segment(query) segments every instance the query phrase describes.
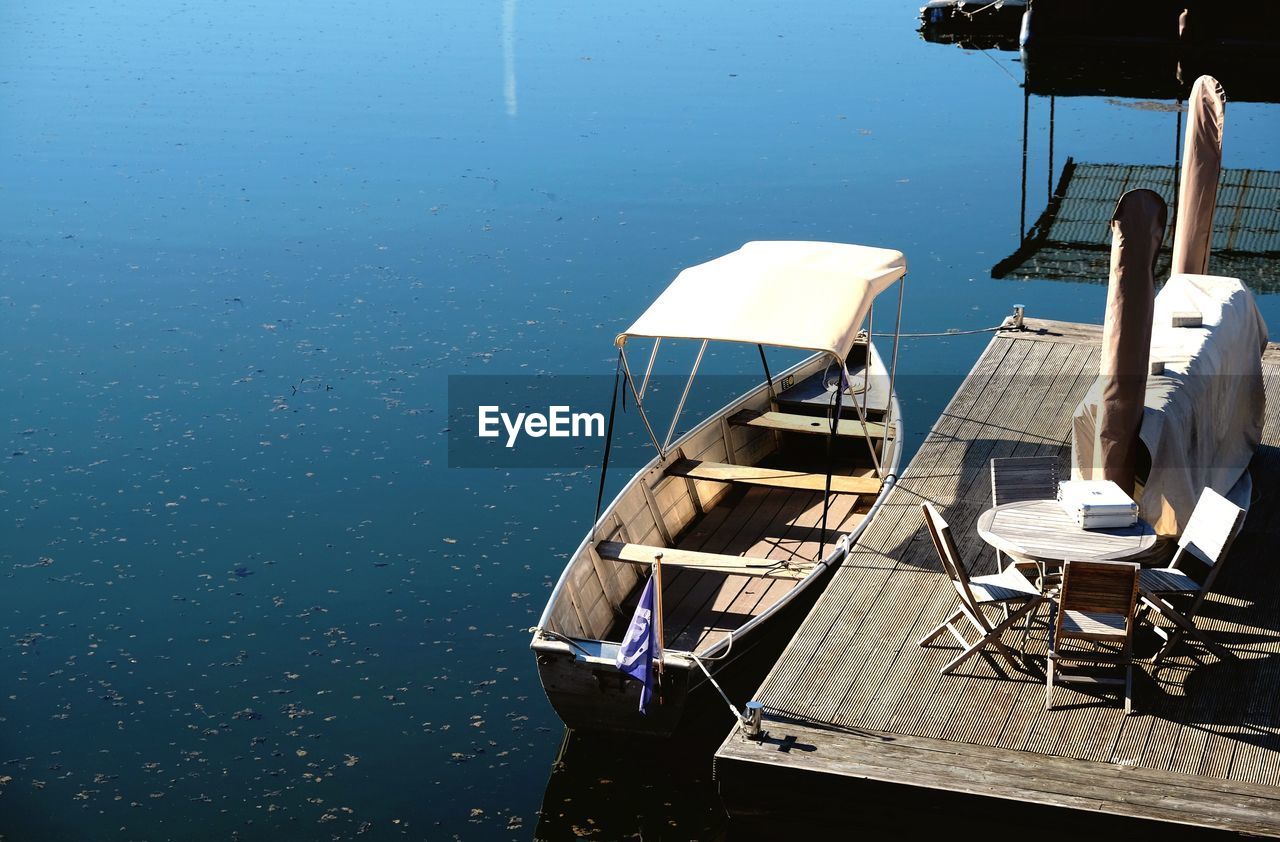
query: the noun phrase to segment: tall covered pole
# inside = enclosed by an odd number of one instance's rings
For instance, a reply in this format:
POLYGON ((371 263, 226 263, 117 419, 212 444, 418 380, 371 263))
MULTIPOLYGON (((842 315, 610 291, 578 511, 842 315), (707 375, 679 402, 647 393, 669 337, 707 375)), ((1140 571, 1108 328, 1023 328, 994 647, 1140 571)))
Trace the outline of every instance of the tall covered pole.
POLYGON ((1225 95, 1221 86, 1212 76, 1201 76, 1194 82, 1187 104, 1187 119, 1182 158, 1172 258, 1172 273, 1207 274, 1217 193, 1222 161, 1222 141, 1225 112, 1225 95))
POLYGON ((1134 494, 1139 443, 1138 436, 1144 410, 1154 307, 1154 268, 1167 223, 1167 205, 1161 197, 1151 190, 1139 189, 1127 192, 1119 199, 1111 222, 1112 238, 1111 265, 1100 364, 1101 392, 1093 453, 1093 479, 1111 480, 1130 495, 1134 494))

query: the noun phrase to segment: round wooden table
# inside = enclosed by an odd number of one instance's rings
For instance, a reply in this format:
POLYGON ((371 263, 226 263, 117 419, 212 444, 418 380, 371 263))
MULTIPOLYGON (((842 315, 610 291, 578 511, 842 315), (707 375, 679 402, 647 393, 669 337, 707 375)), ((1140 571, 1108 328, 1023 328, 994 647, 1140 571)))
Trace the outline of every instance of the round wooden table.
POLYGON ((1072 560, 1125 560, 1148 550, 1155 545, 1157 537, 1153 527, 1140 519, 1131 527, 1102 529, 1082 529, 1056 500, 1033 500, 1005 504, 985 511, 977 520, 977 532, 986 542, 1009 555, 1052 564, 1072 560))

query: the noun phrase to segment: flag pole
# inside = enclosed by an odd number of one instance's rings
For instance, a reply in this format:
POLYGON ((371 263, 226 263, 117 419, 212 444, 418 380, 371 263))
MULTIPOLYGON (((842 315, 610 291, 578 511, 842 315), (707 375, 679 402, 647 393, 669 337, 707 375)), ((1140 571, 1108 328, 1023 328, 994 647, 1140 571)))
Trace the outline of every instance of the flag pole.
MULTIPOLYGON (((663 673, 664 663, 664 639, 662 589, 662 569, 661 564, 663 556, 663 552, 657 552, 655 556, 653 574, 655 581, 654 595, 655 599, 657 653, 657 671, 660 677, 663 673)), ((658 699, 661 703, 661 695, 658 699)))

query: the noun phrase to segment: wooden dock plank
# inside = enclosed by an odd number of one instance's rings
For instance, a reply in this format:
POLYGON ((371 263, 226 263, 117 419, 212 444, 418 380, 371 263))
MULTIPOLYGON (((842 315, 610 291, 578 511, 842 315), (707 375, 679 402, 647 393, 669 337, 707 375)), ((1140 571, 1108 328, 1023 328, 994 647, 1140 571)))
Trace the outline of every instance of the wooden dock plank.
POLYGON ((870 779, 911 786, 1115 814, 1120 804, 1125 816, 1273 836, 1280 832, 1280 791, 1273 787, 1153 773, 1144 769, 975 746, 943 740, 821 726, 766 716, 766 739, 757 742, 732 733, 717 752, 717 776, 724 780, 757 772, 749 767, 774 766, 810 771, 851 780, 870 779))
MULTIPOLYGON (((878 589, 888 580, 878 575, 863 577, 849 575, 845 572, 897 566, 896 560, 886 558, 882 550, 895 536, 894 527, 904 522, 918 524, 920 498, 902 484, 910 470, 889 493, 879 514, 864 532, 788 650, 796 657, 781 659, 774 672, 780 674, 778 682, 766 682, 761 691, 761 699, 776 710, 791 710, 803 706, 800 698, 811 699, 820 691, 814 677, 829 671, 831 655, 815 664, 812 656, 822 648, 820 644, 833 633, 840 639, 847 638, 856 628, 858 617, 866 616, 879 594, 878 589), (780 687, 777 698, 770 696, 770 689, 780 687), (907 505, 896 505, 905 496, 907 505)), ((949 403, 938 423, 940 429, 956 428, 962 423, 1005 358, 1009 345, 1000 345, 997 353, 986 354, 976 363, 970 380, 981 385, 975 390, 960 389, 949 403)), ((918 453, 911 465, 922 465, 929 461, 928 455, 918 453)), ((1021 349, 1015 356, 1020 361, 1028 349, 1021 349)), ((922 450, 930 444, 931 436, 922 446, 922 450)))
MULTIPOLYGON (((989 459, 1015 454, 1016 448, 1024 443, 1023 431, 1030 425, 1031 415, 1036 408, 1058 410, 1063 397, 1049 398, 1065 369, 1072 383, 1080 362, 1071 360, 1075 346, 1043 344, 1025 359, 1016 383, 1017 400, 1014 406, 1005 410, 1009 420, 999 425, 1005 429, 1005 437, 992 441, 992 446, 978 448, 978 459, 967 453, 961 463, 959 487, 964 500, 981 502, 956 503, 949 509, 947 516, 953 523, 953 533, 964 536, 958 544, 963 558, 969 559, 971 568, 976 568, 981 556, 990 557, 995 554, 976 536, 974 525, 979 512, 990 505, 989 459)), ((950 732, 983 728, 990 734, 1007 726, 1007 716, 994 716, 983 706, 971 703, 969 696, 974 690, 990 692, 991 679, 1001 677, 988 658, 985 662, 971 661, 966 672, 935 684, 936 702, 924 710, 911 732, 923 735, 943 736, 950 732)))
MULTIPOLYGON (((1059 442, 1067 434, 1065 418, 1088 386, 1079 379, 1081 369, 1089 367, 1092 359, 1088 346, 1078 346, 1063 343, 1053 345, 1038 370, 1023 381, 1023 397, 1011 423, 1005 426, 1017 433, 1002 441, 990 452, 989 458, 1037 454, 1048 436, 1059 442)), ((954 689, 959 699, 971 694, 976 681, 979 693, 985 687, 993 696, 988 703, 1002 702, 1008 706, 1000 713, 994 713, 989 704, 968 704, 953 710, 947 721, 947 729, 956 733, 969 732, 969 739, 993 744, 1009 726, 1014 716, 1016 702, 1027 689, 1026 682, 1001 681, 994 683, 985 675, 964 680, 954 689)), ((989 492, 989 472, 983 465, 970 481, 980 483, 981 491, 975 487, 970 494, 983 500, 983 509, 991 504, 989 492)), ((991 554, 991 549, 975 539, 975 512, 972 519, 966 518, 964 525, 966 538, 981 551, 991 554)))
MULTIPOLYGON (((952 463, 958 462, 961 467, 952 471, 950 506, 945 514, 959 538, 958 548, 972 572, 979 572, 991 553, 975 536, 972 527, 978 513, 989 504, 989 483, 980 478, 993 451, 1002 441, 983 434, 991 418, 999 414, 1009 401, 1020 408, 1032 404, 1035 400, 1026 400, 1025 390, 1055 349, 1048 345, 1029 345, 1012 374, 1000 381, 1002 388, 985 388, 982 400, 974 403, 965 426, 959 427, 952 448, 952 463), (957 453, 955 449, 962 445, 965 449, 957 453)), ((916 708, 919 718, 905 726, 912 734, 937 735, 955 719, 967 680, 958 676, 958 680, 930 682, 931 704, 916 708)), ((987 657, 978 657, 964 666, 965 673, 986 677, 1000 675, 987 657)), ((942 499, 946 494, 946 486, 935 481, 947 472, 936 468, 929 473, 934 482, 921 485, 922 496, 942 499)), ((937 554, 931 542, 924 538, 918 516, 913 551, 928 556, 937 554)), ((910 693, 911 687, 883 680, 882 686, 898 686, 910 693)), ((913 555, 903 555, 902 563, 920 563, 913 555)), ((915 629, 912 642, 928 629, 915 629)), ((940 618, 931 616, 928 627, 935 625, 940 618)), ((1005 365, 1010 365, 1011 358, 1006 354, 1005 365)))
MULTIPOLYGON (((770 722, 816 750, 785 751, 729 737, 717 754, 717 765, 766 781, 770 766, 805 767, 827 775, 869 778, 1280 837, 1280 581, 1266 564, 1280 538, 1280 414, 1272 410, 1254 466, 1255 500, 1243 532, 1204 609, 1203 626, 1240 655, 1236 662, 1220 662, 1195 644, 1181 646, 1154 678, 1139 665, 1134 715, 1126 717, 1109 695, 1062 687, 1055 710, 1045 711, 1042 671, 1048 632, 1041 619, 1028 638, 1025 672, 1004 677, 985 659, 974 658, 955 676, 938 674, 956 650, 945 646, 921 648, 915 642, 955 608, 955 594, 921 525, 920 502, 932 501, 950 522, 962 556, 975 572, 989 572, 994 554, 973 532, 977 515, 990 505, 989 459, 1002 456, 1056 455, 1066 469, 1072 410, 1097 376, 1099 327, 1034 320, 1028 332, 997 335, 988 345, 758 692, 770 722)), ((1264 355, 1269 406, 1280 407, 1280 345, 1264 355)))

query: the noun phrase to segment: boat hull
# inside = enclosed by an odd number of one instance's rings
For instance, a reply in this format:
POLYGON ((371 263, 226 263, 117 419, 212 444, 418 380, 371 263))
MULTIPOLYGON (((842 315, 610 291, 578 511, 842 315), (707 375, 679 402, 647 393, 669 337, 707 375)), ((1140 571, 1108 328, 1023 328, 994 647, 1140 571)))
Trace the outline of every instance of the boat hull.
MULTIPOLYGON (((565 569, 531 641, 545 695, 565 725, 577 731, 622 733, 631 736, 663 738, 674 734, 692 706, 723 705, 693 653, 671 649, 665 650, 662 689, 644 714, 639 712, 640 683, 616 669, 617 643, 606 640, 610 631, 622 617, 619 596, 637 585, 631 566, 603 562, 595 553, 594 538, 625 540, 642 545, 652 543, 656 532, 654 511, 709 510, 715 500, 700 499, 693 507, 677 496, 686 488, 697 494, 696 484, 664 479, 665 468, 681 453, 675 452, 644 467, 611 503, 565 569), (622 572, 630 572, 630 581, 614 580, 622 572)), ((867 369, 883 381, 867 393, 884 390, 880 399, 892 420, 890 438, 894 444, 886 464, 881 466, 882 487, 864 518, 831 547, 822 560, 781 599, 696 656, 720 684, 744 671, 730 668, 764 639, 788 638, 895 481, 903 437, 899 404, 890 389, 884 389, 888 374, 872 347, 867 369)), ((736 410, 768 408, 770 396, 763 385, 706 420, 675 444, 697 453, 699 439, 714 439, 726 426, 723 419, 736 410)), ((775 381, 784 386, 823 371, 822 359, 812 358, 782 373, 775 381)), ((745 702, 763 674, 733 695, 735 703, 745 702)), ((688 520, 663 524, 669 534, 676 534, 690 526, 688 520)), ((741 457, 744 447, 737 447, 731 456, 741 457)))
POLYGON ((667 737, 674 733, 682 717, 690 687, 691 674, 688 664, 669 663, 665 666, 660 687, 643 715, 639 710, 641 683, 619 671, 610 664, 592 664, 574 653, 543 650, 536 653, 539 676, 548 699, 564 724, 574 730, 615 732, 656 737, 667 737))

